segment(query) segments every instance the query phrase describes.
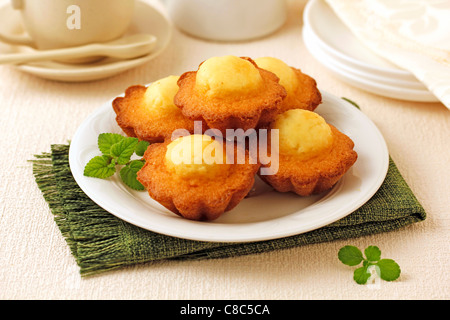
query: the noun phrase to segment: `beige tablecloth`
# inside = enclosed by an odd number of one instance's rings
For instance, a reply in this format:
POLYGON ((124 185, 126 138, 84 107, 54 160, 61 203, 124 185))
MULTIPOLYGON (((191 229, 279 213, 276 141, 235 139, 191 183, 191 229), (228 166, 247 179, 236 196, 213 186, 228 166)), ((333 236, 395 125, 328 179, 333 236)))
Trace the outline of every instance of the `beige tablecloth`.
POLYGON ((0 126, 2 135, 0 142, 0 299, 446 299, 450 298, 450 275, 446 271, 450 262, 449 238, 450 124, 450 112, 441 103, 415 103, 385 98, 361 91, 338 80, 307 51, 302 41, 302 12, 306 1, 289 1, 289 15, 286 24, 277 32, 260 40, 231 44, 208 42, 191 38, 175 29, 171 44, 163 54, 145 65, 111 78, 93 83, 64 83, 45 80, 20 72, 9 66, 0 66, 0 126), (86 278, 80 277, 78 268, 62 235, 55 223, 48 207, 34 181, 29 160, 33 155, 49 150, 50 144, 68 142, 84 119, 107 100, 122 93, 130 85, 148 83, 168 75, 196 69, 200 62, 212 56, 227 54, 255 57, 262 56, 275 56, 313 76, 321 89, 340 97, 344 96, 356 101, 382 132, 388 145, 390 153, 407 182, 427 212, 427 220, 392 232, 358 238, 311 245, 263 254, 218 260, 196 261, 168 261, 139 265, 86 278), (394 259, 401 267, 401 277, 395 282, 382 282, 377 286, 358 285, 352 279, 353 269, 342 264, 337 258, 338 250, 347 243, 363 249, 369 245, 376 245, 382 250, 382 257, 394 259))

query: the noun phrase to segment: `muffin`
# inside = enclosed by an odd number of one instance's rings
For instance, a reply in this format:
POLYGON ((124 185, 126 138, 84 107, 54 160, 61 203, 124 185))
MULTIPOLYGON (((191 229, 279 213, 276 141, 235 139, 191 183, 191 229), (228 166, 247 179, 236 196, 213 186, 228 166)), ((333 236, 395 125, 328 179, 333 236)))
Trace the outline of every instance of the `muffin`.
POLYGON ((213 57, 201 63, 197 71, 192 71, 182 74, 178 82, 179 90, 174 99, 174 103, 182 110, 183 115, 192 120, 201 120, 207 127, 220 130, 224 135, 227 129, 235 129, 240 128, 246 130, 270 123, 279 112, 280 105, 286 96, 286 90, 279 83, 278 77, 273 73, 258 67, 251 58, 230 56, 213 57))
POLYGON ((278 146, 272 141, 268 145, 269 152, 272 158, 278 159, 278 170, 275 174, 260 175, 261 178, 279 192, 294 192, 301 196, 307 196, 324 192, 332 188, 357 160, 357 153, 353 150, 354 144, 352 140, 333 126, 329 124, 318 114, 307 110, 297 109, 291 109, 280 115, 270 126, 271 130, 277 129, 279 135, 278 146))
POLYGON ((252 161, 245 150, 237 150, 238 146, 232 143, 232 148, 227 148, 226 144, 207 135, 194 134, 180 137, 174 140, 150 145, 144 154, 145 164, 137 174, 137 178, 145 187, 152 198, 174 213, 191 220, 215 220, 225 212, 234 208, 248 194, 254 183, 255 175, 260 166, 256 161, 252 161), (246 159, 245 163, 237 163, 234 158, 239 152, 244 152, 246 159))
POLYGON ((274 73, 280 78, 280 84, 287 90, 287 96, 283 101, 281 107, 281 113, 291 109, 302 109, 312 111, 321 103, 322 99, 320 91, 318 90, 316 81, 311 77, 301 72, 300 70, 290 66, 281 60, 273 57, 261 57, 254 60, 259 67, 274 73))
POLYGON ((162 142, 171 136, 174 130, 179 129, 184 129, 191 133, 194 131, 194 122, 183 116, 179 108, 175 106, 173 99, 178 90, 177 82, 179 78, 178 76, 169 76, 152 83, 147 87, 139 85, 130 87, 125 91, 125 96, 114 99, 112 105, 116 115, 116 119, 117 123, 128 136, 135 137, 153 143, 158 142, 162 142))

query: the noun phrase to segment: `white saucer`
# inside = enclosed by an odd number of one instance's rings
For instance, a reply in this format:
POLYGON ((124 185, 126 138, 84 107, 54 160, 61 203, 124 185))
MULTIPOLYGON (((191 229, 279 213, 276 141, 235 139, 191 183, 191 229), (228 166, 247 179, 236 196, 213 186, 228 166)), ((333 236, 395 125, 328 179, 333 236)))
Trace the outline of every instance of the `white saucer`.
MULTIPOLYGON (((15 66, 19 70, 43 78, 60 81, 73 82, 78 82, 98 80, 110 77, 117 74, 136 67, 148 62, 163 52, 170 42, 172 35, 172 25, 168 18, 154 6, 144 2, 137 1, 134 17, 129 29, 126 34, 145 33, 149 33, 157 36, 157 43, 155 49, 148 55, 134 59, 126 60, 119 60, 111 58, 107 58, 91 64, 67 64, 49 61, 31 63, 15 66)), ((19 13, 8 4, 0 7, 0 33, 6 34, 11 33, 17 34, 23 32, 23 29, 19 13)), ((0 46, 0 53, 19 52, 27 48, 1 43, 0 46)))
POLYGON ((329 53, 347 64, 356 66, 363 70, 383 75, 398 77, 403 77, 406 79, 414 79, 414 77, 409 71, 402 69, 383 58, 377 55, 360 43, 352 33, 339 19, 325 1, 314 0, 310 0, 305 7, 303 15, 303 24, 308 27, 315 36, 315 40, 329 53))
POLYGON ((410 87, 424 90, 428 90, 424 84, 419 81, 411 74, 396 74, 390 73, 384 74, 380 72, 376 72, 363 68, 358 65, 345 60, 341 57, 328 50, 326 44, 321 41, 308 25, 303 25, 303 33, 308 35, 303 37, 304 39, 308 38, 308 43, 311 43, 325 56, 334 62, 332 63, 349 72, 357 74, 361 76, 377 82, 383 82, 397 86, 410 87))
POLYGON ((427 102, 437 102, 438 100, 423 84, 408 71, 400 68, 372 52, 357 40, 350 31, 339 19, 324 1, 310 0, 305 7, 303 19, 303 40, 309 52, 323 65, 344 82, 358 88, 378 95, 401 100, 427 102))
POLYGON ((309 33, 308 28, 303 28, 303 38, 307 48, 316 59, 336 76, 343 81, 353 86, 362 90, 382 96, 406 101, 433 102, 439 101, 432 93, 418 83, 409 84, 400 80, 394 78, 390 79, 384 79, 379 76, 372 76, 372 74, 341 64, 326 53, 313 41, 309 33))

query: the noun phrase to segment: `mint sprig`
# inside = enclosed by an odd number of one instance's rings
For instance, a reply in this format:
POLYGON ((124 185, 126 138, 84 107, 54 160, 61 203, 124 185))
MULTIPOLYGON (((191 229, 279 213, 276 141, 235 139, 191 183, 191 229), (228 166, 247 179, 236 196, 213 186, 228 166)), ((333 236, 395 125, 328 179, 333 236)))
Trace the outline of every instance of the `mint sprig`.
POLYGON ((116 170, 115 166, 116 164, 115 160, 111 157, 106 155, 98 156, 91 159, 85 167, 84 172, 84 176, 96 177, 100 178, 105 179, 113 175, 116 170))
POLYGON ((137 172, 143 167, 144 163, 142 160, 135 160, 131 161, 125 166, 120 170, 120 176, 123 181, 131 188, 137 190, 144 190, 144 188, 142 184, 137 180, 137 172))
POLYGON ((149 144, 147 141, 140 141, 136 138, 132 137, 127 137, 114 133, 101 133, 98 137, 98 147, 102 154, 91 159, 86 165, 84 169, 84 176, 106 179, 115 174, 117 170, 117 166, 122 166, 119 173, 122 180, 128 187, 140 191, 145 189, 143 185, 137 180, 137 172, 141 169, 144 164, 144 159, 130 159, 135 154, 142 157, 149 144))
POLYGON ((386 281, 394 281, 400 276, 401 270, 398 264, 393 259, 381 259, 381 250, 376 246, 369 246, 364 251, 364 255, 357 247, 348 245, 341 248, 338 253, 338 259, 347 266, 355 266, 363 263, 362 266, 354 270, 353 280, 359 284, 366 284, 371 275, 369 267, 376 266, 376 269, 380 278, 386 281))

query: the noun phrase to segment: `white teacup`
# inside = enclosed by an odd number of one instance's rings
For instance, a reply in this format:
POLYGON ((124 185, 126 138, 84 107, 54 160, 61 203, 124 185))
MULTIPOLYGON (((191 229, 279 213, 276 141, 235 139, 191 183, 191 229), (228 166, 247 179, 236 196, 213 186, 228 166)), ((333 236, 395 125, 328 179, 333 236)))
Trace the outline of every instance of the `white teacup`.
POLYGON ((178 28, 191 35, 209 40, 230 41, 246 40, 264 36, 275 31, 284 24, 287 14, 287 9, 286 0, 179 0, 165 0, 170 17, 178 28))
POLYGON ((123 35, 129 26, 133 15, 135 0, 11 0, 14 9, 20 10, 24 26, 29 35, 28 39, 10 35, 7 40, 13 43, 30 45, 39 49, 49 49, 70 47, 92 43, 109 41, 118 38, 123 35))

